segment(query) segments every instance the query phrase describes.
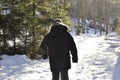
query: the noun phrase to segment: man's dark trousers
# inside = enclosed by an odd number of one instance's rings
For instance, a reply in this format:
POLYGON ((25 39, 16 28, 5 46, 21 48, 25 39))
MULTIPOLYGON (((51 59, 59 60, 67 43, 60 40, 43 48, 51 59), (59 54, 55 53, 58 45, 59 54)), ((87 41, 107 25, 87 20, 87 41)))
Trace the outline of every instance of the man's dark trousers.
POLYGON ((52 80, 59 80, 59 74, 61 76, 61 78, 60 76, 61 80, 69 80, 68 75, 68 71, 61 71, 57 72, 52 72, 52 80))

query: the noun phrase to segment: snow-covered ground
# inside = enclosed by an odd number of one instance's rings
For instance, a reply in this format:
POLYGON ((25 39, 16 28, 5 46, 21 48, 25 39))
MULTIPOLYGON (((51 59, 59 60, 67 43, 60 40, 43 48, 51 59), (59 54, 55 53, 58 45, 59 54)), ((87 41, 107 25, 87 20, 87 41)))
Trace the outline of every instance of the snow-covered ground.
MULTIPOLYGON (((114 33, 110 33, 107 37, 104 35, 101 36, 92 34, 83 34, 79 36, 76 36, 73 32, 72 34, 73 36, 77 46, 78 50, 79 61, 76 65, 76 63, 72 63, 72 67, 69 71, 69 76, 70 80, 120 80, 120 55, 114 51, 116 47, 120 46, 120 38, 114 33)), ((13 56, 8 56, 4 55, 3 57, 2 55, 3 60, 1 60, 0 76, 0 80, 51 80, 51 73, 49 67, 48 59, 46 60, 41 59, 39 60, 33 60, 33 61, 26 58, 26 56, 21 56, 17 55, 13 56)))

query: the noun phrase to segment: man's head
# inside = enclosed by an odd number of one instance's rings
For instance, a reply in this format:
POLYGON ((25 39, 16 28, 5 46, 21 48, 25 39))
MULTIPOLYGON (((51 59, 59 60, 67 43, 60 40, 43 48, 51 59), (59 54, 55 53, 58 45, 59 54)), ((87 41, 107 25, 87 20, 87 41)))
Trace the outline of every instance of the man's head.
POLYGON ((58 23, 56 22, 61 23, 62 23, 62 20, 61 19, 57 19, 53 22, 58 23))

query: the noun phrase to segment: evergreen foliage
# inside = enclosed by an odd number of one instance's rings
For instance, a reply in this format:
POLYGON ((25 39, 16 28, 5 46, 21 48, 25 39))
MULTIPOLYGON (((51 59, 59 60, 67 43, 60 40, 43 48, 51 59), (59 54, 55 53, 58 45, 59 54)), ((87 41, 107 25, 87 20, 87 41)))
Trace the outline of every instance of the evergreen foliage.
POLYGON ((114 31, 118 33, 119 35, 120 33, 120 24, 119 19, 115 19, 113 23, 114 25, 114 31))
POLYGON ((2 53, 6 53, 12 55, 17 53, 18 54, 23 54, 23 53, 28 55, 31 59, 35 58, 36 54, 38 54, 39 46, 43 36, 49 31, 49 26, 56 18, 60 18, 66 23, 69 25, 70 25, 69 19, 67 16, 67 11, 70 6, 70 5, 62 3, 61 1, 51 0, 1 0, 0 3, 0 23, 0 32, 2 47, 2 53), (12 41, 14 45, 12 47, 8 42, 8 41, 12 41), (17 39, 21 41, 22 42, 18 42, 17 39))

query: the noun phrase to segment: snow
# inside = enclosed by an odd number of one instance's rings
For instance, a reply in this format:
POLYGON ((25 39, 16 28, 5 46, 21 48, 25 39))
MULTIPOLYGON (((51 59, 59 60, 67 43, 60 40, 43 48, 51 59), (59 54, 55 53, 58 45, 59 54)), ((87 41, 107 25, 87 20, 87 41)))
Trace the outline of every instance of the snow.
MULTIPOLYGON (((120 78, 120 55, 115 53, 115 48, 119 47, 120 43, 120 38, 114 33, 109 33, 108 37, 104 35, 100 36, 101 35, 97 34, 96 35, 90 32, 89 34, 84 34, 78 35, 80 36, 75 35, 74 30, 71 34, 73 35, 78 51, 79 62, 77 63, 72 63, 72 67, 69 71, 69 76, 70 80, 119 80, 120 78)), ((25 55, 19 55, 11 56, 3 55, 2 57, 3 59, 0 63, 1 66, 0 71, 0 80, 51 80, 51 73, 50 71, 48 59, 44 60, 42 59, 36 60, 32 60, 28 59, 25 55)))
POLYGON ((116 47, 115 49, 115 53, 118 54, 120 54, 120 47, 116 47))

